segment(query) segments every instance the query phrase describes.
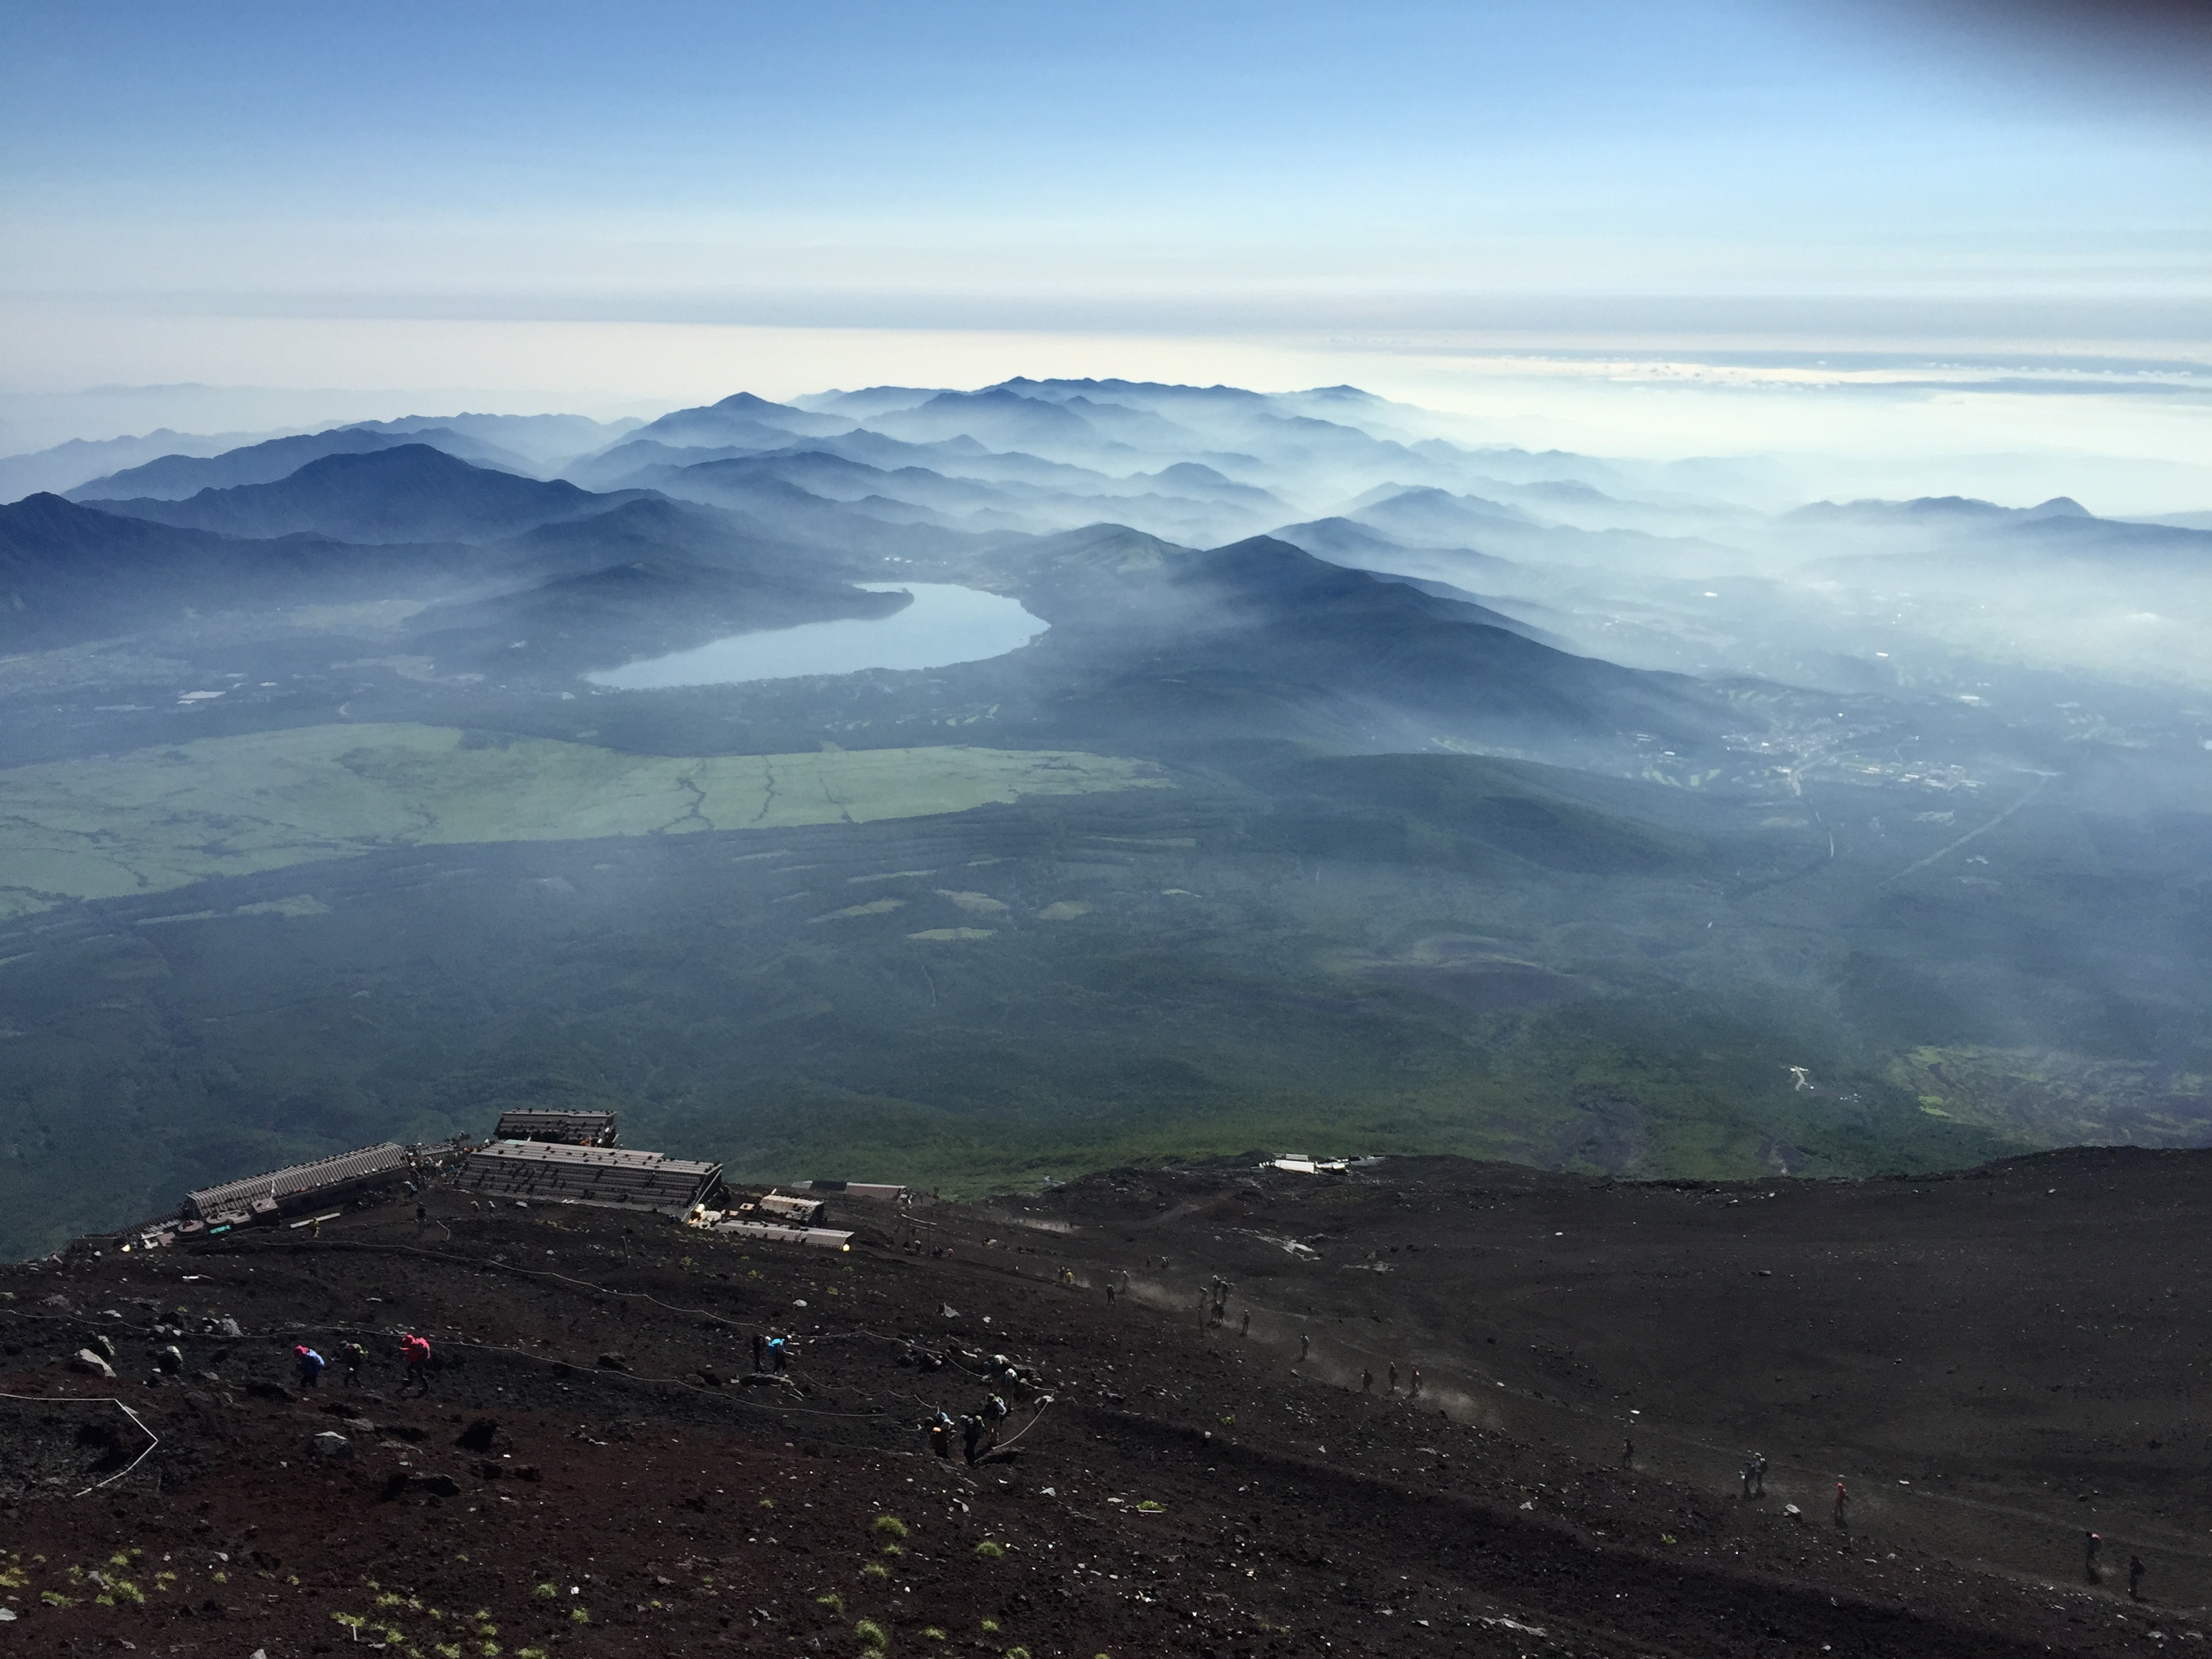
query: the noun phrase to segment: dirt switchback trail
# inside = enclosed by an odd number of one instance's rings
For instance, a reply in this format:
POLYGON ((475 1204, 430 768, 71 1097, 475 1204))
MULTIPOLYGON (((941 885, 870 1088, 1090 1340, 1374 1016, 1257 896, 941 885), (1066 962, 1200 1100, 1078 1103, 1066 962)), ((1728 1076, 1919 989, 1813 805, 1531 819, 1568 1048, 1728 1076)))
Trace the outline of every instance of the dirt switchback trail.
POLYGON ((1182 1171, 1120 1171, 990 1206, 848 1204, 849 1254, 736 1242, 616 1208, 490 1206, 434 1190, 428 1225, 396 1206, 136 1257, 87 1253, 0 1270, 1 1629, 21 1652, 309 1653, 662 1655, 684 1653, 1096 1655, 1996 1656, 2196 1651, 2208 1586, 2202 1187, 2208 1155, 2081 1151, 1929 1181, 1632 1186, 1447 1159, 1404 1159, 1307 1176, 1232 1160, 1182 1171), (933 1455, 924 1419, 980 1413, 994 1395, 1008 1407, 994 1455, 933 1455), (294 1344, 336 1357, 349 1340, 370 1351, 361 1377, 298 1386, 294 1344), (394 1351, 402 1329, 428 1335, 436 1357, 427 1397, 404 1397, 394 1351), (757 1334, 794 1344, 786 1379, 751 1381, 757 1334), (1749 1451, 1769 1459, 1764 1498, 1746 1495, 1740 1471, 1749 1451), (106 1345, 116 1377, 70 1369, 70 1355, 106 1345), (2082 1534, 2100 1532, 2103 1583, 2089 1581, 2082 1534))

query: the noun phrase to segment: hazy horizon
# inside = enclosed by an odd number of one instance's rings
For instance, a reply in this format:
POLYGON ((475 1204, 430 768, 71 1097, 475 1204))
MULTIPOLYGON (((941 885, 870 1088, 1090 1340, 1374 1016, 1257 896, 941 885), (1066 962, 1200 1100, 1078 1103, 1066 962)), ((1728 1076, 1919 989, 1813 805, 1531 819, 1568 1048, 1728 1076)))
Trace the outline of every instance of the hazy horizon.
POLYGON ((2118 513, 2212 508, 2199 458, 2212 452, 2212 117, 2200 95, 2209 31, 2189 9, 1698 3, 1656 9, 1599 0, 1572 6, 1121 8, 1109 18, 969 3, 915 16, 872 3, 806 15, 665 3, 612 17, 579 7, 304 15, 238 6, 201 18, 127 3, 0 17, 10 96, 3 101, 0 448, 149 430, 80 395, 103 385, 332 389, 339 398, 271 399, 214 429, 267 429, 460 406, 648 415, 744 387, 773 398, 884 379, 968 387, 1012 376, 1109 376, 1284 389, 1346 382, 1459 417, 1471 440, 1620 454, 1823 456, 1814 488, 1888 489, 1881 460, 2012 456, 1962 486, 2016 498, 2049 462, 2053 485, 2118 513))

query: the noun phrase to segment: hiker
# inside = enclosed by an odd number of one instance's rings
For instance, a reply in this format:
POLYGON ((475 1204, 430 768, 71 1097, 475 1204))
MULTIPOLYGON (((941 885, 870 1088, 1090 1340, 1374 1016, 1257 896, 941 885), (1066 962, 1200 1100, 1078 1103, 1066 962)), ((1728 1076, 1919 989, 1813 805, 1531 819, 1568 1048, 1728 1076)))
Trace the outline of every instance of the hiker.
POLYGON ((1301 1334, 1301 1347, 1298 1361, 1302 1364, 1309 1358, 1310 1350, 1310 1334, 1301 1334))
POLYGON ((963 1452, 965 1462, 971 1466, 976 1463, 982 1454, 987 1430, 981 1418, 970 1414, 963 1419, 963 1452))
POLYGON ((416 1205, 416 1215, 418 1229, 427 1224, 427 1206, 425 1203, 418 1201, 416 1205))
POLYGON ((1635 1454, 1632 1438, 1624 1438, 1620 1465, 1623 1469, 1632 1469, 1635 1454))
POLYGON ((1764 1477, 1768 1461, 1761 1454, 1753 1453, 1750 1462, 1751 1495, 1755 1498, 1764 1498, 1764 1477))
POLYGON ((755 1374, 759 1374, 766 1370, 765 1350, 765 1338, 762 1333, 756 1331, 752 1336, 752 1368, 755 1374))
POLYGON ((1363 1367, 1361 1376, 1361 1387, 1363 1392, 1371 1392, 1374 1378, 1370 1369, 1363 1367))
POLYGON ((1247 1309, 1242 1316, 1240 1335, 1249 1339, 1251 1321, 1250 1312, 1247 1309))
POLYGON ((774 1372, 780 1376, 786 1371, 789 1352, 788 1343, 786 1338, 780 1334, 769 1336, 766 1346, 774 1372))
POLYGON ((927 1425, 931 1450, 940 1459, 949 1460, 951 1434, 955 1425, 949 1415, 940 1408, 927 1425))
POLYGON ((344 1367, 344 1380, 346 1387, 352 1389, 358 1386, 362 1367, 367 1358, 367 1351, 359 1341, 349 1340, 340 1346, 338 1353, 344 1367))
POLYGON ((1839 1528, 1847 1527, 1847 1510, 1849 1499, 1844 1480, 1839 1477, 1836 1485, 1833 1503, 1833 1513, 1835 1524, 1839 1528))
POLYGON ((1391 1394, 1395 1395, 1399 1389, 1399 1381, 1398 1370, 1394 1361, 1389 1367, 1389 1389, 1391 1394))
POLYGON ((1110 1309, 1114 1304, 1116 1292, 1115 1285, 1109 1282, 1105 1285, 1104 1289, 1105 1297, 1110 1309))
POLYGON ((1743 1501, 1749 1501, 1752 1495, 1753 1463, 1751 1455, 1747 1455, 1740 1470, 1741 1495, 1743 1501))
POLYGON ((2098 1559, 2101 1546, 2101 1537, 2093 1530, 2084 1532, 2085 1573, 2088 1583, 2099 1583, 2102 1582, 2098 1565, 2098 1559))
POLYGON ((1422 1381, 1420 1370, 1416 1366, 1411 1371, 1408 1392, 1410 1396, 1418 1396, 1422 1391, 1422 1381))
POLYGON ((1010 1413, 1009 1408, 1003 1398, 995 1394, 988 1397, 981 1414, 985 1422, 994 1425, 1005 1420, 1010 1413))
POLYGON ((405 1366, 405 1380, 403 1383, 403 1394, 407 1384, 416 1385, 419 1395, 427 1396, 428 1390, 428 1376, 431 1349, 428 1340, 416 1334, 410 1333, 403 1337, 400 1346, 400 1354, 405 1366))
POLYGON ((294 1350, 301 1388, 304 1389, 319 1389, 319 1376, 326 1364, 319 1353, 307 1345, 296 1345, 294 1350))
POLYGON ((311 1238, 319 1240, 320 1233, 321 1218, 316 1217, 311 1220, 310 1226, 311 1238))
POLYGON ((2130 1555, 2129 1565, 2129 1593, 2131 1600, 2140 1601, 2139 1584, 2147 1570, 2138 1555, 2130 1555))

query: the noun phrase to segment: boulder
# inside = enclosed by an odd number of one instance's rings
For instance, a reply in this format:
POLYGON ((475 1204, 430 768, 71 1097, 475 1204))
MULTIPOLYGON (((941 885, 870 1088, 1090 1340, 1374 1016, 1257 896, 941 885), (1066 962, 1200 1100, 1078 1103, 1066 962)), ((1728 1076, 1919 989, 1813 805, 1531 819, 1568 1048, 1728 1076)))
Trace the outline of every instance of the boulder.
POLYGON ((107 1380, 113 1380, 115 1372, 104 1356, 90 1348, 78 1350, 69 1363, 70 1370, 90 1375, 107 1380))
POLYGON ((106 1358, 112 1362, 117 1358, 117 1350, 112 1340, 104 1334, 97 1334, 93 1338, 91 1346, 95 1348, 106 1358))
POLYGON ((180 1372, 184 1365, 184 1357, 179 1347, 173 1344, 156 1350, 155 1355, 156 1365, 161 1371, 170 1373, 180 1372))
POLYGON ((353 1452, 352 1443, 347 1437, 334 1431, 324 1431, 312 1437, 311 1446, 315 1455, 333 1460, 351 1458, 353 1452))
POLYGON ((442 1474, 431 1474, 417 1477, 417 1483, 424 1490, 439 1498, 451 1498, 458 1496, 462 1490, 458 1481, 449 1475, 442 1474))

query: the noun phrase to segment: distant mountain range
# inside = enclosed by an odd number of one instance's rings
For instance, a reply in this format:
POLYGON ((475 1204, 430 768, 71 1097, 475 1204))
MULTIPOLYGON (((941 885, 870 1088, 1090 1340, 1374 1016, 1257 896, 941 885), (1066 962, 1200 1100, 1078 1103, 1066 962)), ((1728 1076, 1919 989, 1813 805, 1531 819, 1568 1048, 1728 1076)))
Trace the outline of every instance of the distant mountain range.
POLYGON ((2212 530, 2099 519, 2064 495, 2018 508, 1958 497, 1803 504, 1757 459, 1665 463, 1459 441, 1453 423, 1344 386, 1279 394, 1122 380, 1017 379, 979 389, 875 386, 781 401, 744 392, 639 422, 457 414, 209 441, 168 434, 18 459, 60 485, 0 505, 0 1207, 40 1238, 172 1180, 482 1125, 509 1102, 617 1106, 767 1176, 826 1148, 857 1169, 981 1182, 1257 1146, 1358 1150, 1437 1144, 1612 1175, 1874 1174, 2099 1137, 2172 1146, 2212 1138, 2201 1010, 2212 992, 2203 873, 2212 864, 2212 530), (597 672, 725 640, 765 677, 636 690, 660 676, 597 672))
POLYGON ((472 465, 434 447, 411 440, 391 447, 323 455, 273 482, 207 488, 179 501, 147 497, 103 500, 106 509, 123 515, 236 536, 266 537, 312 531, 359 543, 488 540, 552 520, 603 509, 610 501, 562 481, 540 481, 472 465))
POLYGON ((289 477, 307 464, 331 455, 367 453, 416 444, 428 446, 482 467, 526 473, 531 470, 523 458, 482 443, 450 428, 432 427, 397 434, 356 426, 273 440, 204 458, 173 454, 97 478, 61 493, 76 501, 182 501, 205 490, 276 483, 289 477))

